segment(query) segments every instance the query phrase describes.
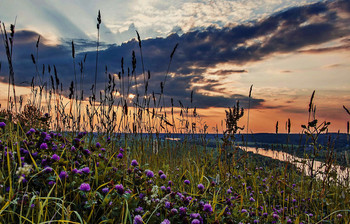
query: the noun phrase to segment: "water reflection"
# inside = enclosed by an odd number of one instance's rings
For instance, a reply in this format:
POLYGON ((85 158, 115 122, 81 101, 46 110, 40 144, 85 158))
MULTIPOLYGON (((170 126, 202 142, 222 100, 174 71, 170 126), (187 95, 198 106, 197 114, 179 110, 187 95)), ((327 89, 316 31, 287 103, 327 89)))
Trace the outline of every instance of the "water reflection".
MULTIPOLYGON (((308 175, 311 175, 311 171, 310 169, 312 162, 310 159, 306 159, 291 155, 291 154, 284 152, 279 151, 267 150, 260 148, 247 147, 247 151, 250 152, 264 156, 282 161, 287 161, 295 165, 299 170, 308 175)), ((337 166, 332 166, 330 172, 335 172, 337 176, 337 180, 345 184, 349 184, 349 180, 350 168, 336 165, 337 166)), ((323 162, 315 161, 314 160, 313 170, 317 170, 321 171, 317 174, 316 178, 325 179, 326 173, 325 175, 326 168, 325 164, 323 162)))

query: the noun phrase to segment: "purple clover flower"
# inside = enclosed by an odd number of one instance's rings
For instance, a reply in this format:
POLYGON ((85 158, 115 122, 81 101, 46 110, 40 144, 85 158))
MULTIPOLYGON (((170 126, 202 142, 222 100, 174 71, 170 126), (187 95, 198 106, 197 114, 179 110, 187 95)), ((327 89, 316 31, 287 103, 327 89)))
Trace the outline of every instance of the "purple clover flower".
POLYGON ((60 158, 57 154, 53 154, 55 155, 52 155, 51 159, 57 162, 58 160, 59 162, 60 158))
POLYGON ((0 128, 4 128, 6 125, 4 122, 0 122, 0 128))
POLYGON ((200 217, 200 214, 198 213, 192 213, 191 215, 190 213, 190 218, 195 219, 200 217))
POLYGON ((164 219, 161 223, 162 224, 171 224, 171 223, 168 219, 164 219))
POLYGON ((182 207, 179 208, 180 214, 185 215, 186 215, 187 209, 187 208, 182 206, 182 207))
POLYGON ((102 189, 102 192, 105 194, 109 192, 109 188, 107 187, 106 187, 102 189))
POLYGON ((52 172, 54 170, 50 167, 45 167, 44 170, 46 173, 52 172))
POLYGON ((150 178, 153 178, 154 177, 154 173, 152 171, 148 171, 147 173, 146 171, 146 176, 150 178))
POLYGON ((97 149, 98 148, 102 147, 101 146, 101 145, 98 141, 96 144, 97 149))
POLYGON ((190 181, 189 180, 185 180, 184 183, 188 185, 190 184, 190 181))
POLYGON ((81 169, 81 171, 87 174, 91 172, 90 171, 89 167, 85 167, 81 169))
POLYGON ((192 224, 200 224, 201 223, 200 220, 196 219, 193 219, 191 223, 192 224))
POLYGON ((203 184, 198 184, 198 186, 197 186, 200 191, 204 191, 205 188, 203 184))
POLYGON ((139 165, 137 161, 136 160, 132 160, 131 165, 135 167, 139 165))
POLYGON ((65 179, 69 176, 68 175, 65 171, 61 171, 59 175, 60 179, 65 179))
POLYGON ((274 220, 275 219, 279 219, 279 215, 275 213, 273 215, 274 220))
POLYGON ((207 205, 206 203, 203 207, 203 211, 210 213, 213 212, 212 206, 211 205, 207 203, 207 205))
POLYGON ((133 224, 143 224, 143 220, 141 216, 140 215, 136 215, 134 218, 133 224))
POLYGON ((124 188, 122 184, 117 184, 115 187, 115 188, 120 195, 124 193, 124 188))
POLYGON ((178 213, 178 210, 176 208, 172 208, 174 209, 171 209, 171 213, 176 214, 178 213))
POLYGON ((140 206, 134 210, 136 211, 134 212, 138 213, 142 213, 143 211, 143 207, 140 206))
POLYGON ((117 158, 122 159, 123 158, 123 154, 121 153, 120 152, 117 156, 117 158))
POLYGON ((83 191, 87 192, 91 190, 91 188, 89 184, 87 183, 83 183, 81 184, 79 189, 82 191, 83 191))
POLYGON ((90 150, 89 149, 85 149, 84 148, 83 153, 87 155, 91 154, 90 150))
POLYGON ((42 143, 40 146, 41 151, 42 150, 44 150, 48 149, 48 145, 46 143, 42 143))
POLYGON ((165 208, 170 209, 171 207, 171 203, 169 202, 165 202, 165 208))
POLYGON ((165 174, 161 174, 160 178, 164 180, 164 178, 165 180, 167 176, 165 174))

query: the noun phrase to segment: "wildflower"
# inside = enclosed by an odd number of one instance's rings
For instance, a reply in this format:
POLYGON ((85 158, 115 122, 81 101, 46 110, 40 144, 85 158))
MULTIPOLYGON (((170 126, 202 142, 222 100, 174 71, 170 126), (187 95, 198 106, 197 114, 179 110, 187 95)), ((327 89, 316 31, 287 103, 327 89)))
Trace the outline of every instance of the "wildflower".
POLYGON ((55 155, 52 155, 51 159, 55 161, 59 161, 60 159, 60 158, 57 154, 53 154, 55 155))
POLYGON ((90 171, 89 167, 85 167, 81 169, 81 171, 87 174, 91 172, 90 171))
POLYGON ((50 167, 45 167, 44 171, 48 173, 53 171, 54 170, 50 167))
POLYGON ((254 220, 253 223, 259 223, 259 220, 254 220))
POLYGON ((25 183, 27 182, 27 181, 24 174, 22 174, 19 179, 18 182, 18 183, 22 183, 20 182, 25 183))
POLYGON ((252 197, 251 196, 249 200, 252 202, 255 202, 255 199, 252 197))
POLYGON ((171 223, 168 219, 164 219, 161 223, 162 224, 171 224, 171 223))
POLYGON ((75 152, 76 150, 76 149, 73 145, 71 148, 71 151, 75 152))
POLYGON ((89 149, 85 149, 84 148, 83 153, 87 155, 91 154, 90 150, 89 149))
POLYGON ((246 213, 249 212, 245 209, 242 209, 241 212, 242 213, 246 213))
POLYGON ((203 210, 204 211, 209 213, 213 212, 212 206, 211 205, 207 203, 207 204, 204 205, 203 210))
POLYGON ((32 167, 32 165, 25 164, 23 167, 19 167, 17 171, 16 172, 17 175, 24 175, 26 176, 30 174, 32 167))
POLYGON ((177 214, 178 212, 179 211, 175 208, 173 208, 172 210, 171 208, 171 213, 177 214))
POLYGON ((170 180, 169 182, 168 180, 168 186, 172 186, 173 184, 174 183, 170 180))
POLYGON ((190 181, 189 180, 185 180, 184 183, 188 185, 190 184, 190 181))
POLYGON ((6 125, 4 122, 0 122, 0 128, 4 128, 6 125))
POLYGON ((50 135, 46 135, 44 139, 45 142, 50 141, 51 137, 50 135))
POLYGON ((123 154, 121 153, 120 152, 117 156, 117 158, 122 159, 123 158, 123 154))
POLYGON ((196 219, 195 219, 193 220, 192 220, 191 224, 200 224, 201 223, 200 220, 196 219))
POLYGON ((165 208, 170 209, 171 205, 171 203, 169 202, 165 202, 165 208))
POLYGON ((134 218, 134 220, 133 224, 143 224, 143 220, 141 216, 140 215, 136 215, 134 218))
POLYGON ((35 131, 34 127, 33 129, 32 127, 29 131, 29 132, 34 133, 35 131))
POLYGON ((198 186, 197 186, 200 191, 204 191, 204 187, 205 188, 203 184, 198 184, 198 186))
POLYGON ((132 160, 131 165, 135 167, 139 165, 137 161, 136 160, 132 160))
POLYGON ((142 200, 145 196, 145 194, 141 193, 139 195, 140 200, 141 198, 142 200))
POLYGON ((123 151, 124 153, 124 149, 120 147, 119 151, 122 153, 123 151))
POLYGON ((87 183, 83 183, 81 184, 79 189, 82 191, 86 191, 86 192, 91 190, 90 185, 87 183))
POLYGON ((165 178, 166 180, 166 176, 167 175, 163 174, 159 177, 164 180, 165 178))
POLYGON ((75 167, 71 172, 74 174, 78 173, 78 171, 75 167))
POLYGON ((102 147, 101 146, 101 145, 98 141, 96 144, 97 149, 98 148, 102 147))
POLYGON ((29 152, 29 151, 23 148, 20 148, 20 153, 23 154, 28 154, 29 152))
POLYGON ((104 148, 99 149, 103 152, 105 152, 107 150, 104 148))
POLYGON ((59 175, 60 179, 64 179, 68 177, 68 175, 65 171, 61 171, 59 175))
POLYGON ((102 192, 105 194, 109 192, 109 188, 107 187, 106 187, 102 189, 102 192))
POLYGON ((337 217, 339 219, 343 218, 342 217, 342 214, 338 214, 337 217))
POLYGON ((142 213, 143 211, 143 207, 140 206, 134 210, 136 211, 134 212, 138 213, 142 213))
POLYGON ((42 143, 40 146, 41 151, 42 150, 46 150, 48 147, 46 143, 42 143))
POLYGON ((227 191, 227 194, 231 194, 232 192, 231 188, 230 190, 229 188, 227 191))
POLYGON ((152 178, 154 177, 154 173, 152 171, 148 171, 146 174, 147 177, 152 178))
POLYGON ((48 184, 51 185, 55 184, 55 181, 49 181, 48 184))
POLYGON ((288 219, 287 222, 287 224, 292 224, 293 223, 291 219, 288 219))
POLYGON ((190 218, 191 218, 195 219, 200 217, 200 214, 198 213, 192 213, 191 215, 190 213, 190 218))
POLYGON ((122 184, 119 184, 115 186, 115 188, 119 194, 123 194, 124 192, 124 188, 122 184))
POLYGON ((160 188, 162 191, 166 191, 166 187, 165 186, 161 186, 160 188))
POLYGON ((182 207, 179 208, 180 212, 180 214, 185 215, 186 215, 187 208, 182 206, 182 207))
POLYGON ((165 173, 161 170, 159 170, 158 173, 159 177, 160 176, 165 173))
POLYGON ((273 215, 274 220, 275 219, 279 219, 279 215, 275 213, 273 215))

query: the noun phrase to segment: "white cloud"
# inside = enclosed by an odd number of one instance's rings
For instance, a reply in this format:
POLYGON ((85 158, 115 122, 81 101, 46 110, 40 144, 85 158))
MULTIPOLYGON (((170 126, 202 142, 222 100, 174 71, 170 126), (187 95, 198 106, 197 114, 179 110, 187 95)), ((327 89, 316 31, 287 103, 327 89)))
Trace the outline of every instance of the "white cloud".
POLYGON ((165 37, 175 29, 181 28, 184 32, 202 27, 207 27, 211 25, 222 27, 229 24, 237 24, 262 18, 282 9, 303 4, 317 2, 320 0, 301 0, 297 1, 293 0, 264 0, 260 1, 250 0, 189 0, 168 1, 160 0, 133 0, 129 1, 119 0, 90 1, 80 0, 73 1, 67 0, 54 1, 4 0, 2 4, 7 6, 0 8, 0 20, 6 23, 13 23, 15 16, 18 16, 17 29, 26 29, 30 28, 43 35, 57 36, 55 39, 66 38, 66 39, 81 38, 86 38, 95 39, 97 31, 96 28, 96 19, 98 10, 101 10, 102 20, 104 26, 101 30, 101 40, 110 43, 119 43, 129 40, 131 35, 128 29, 133 23, 140 33, 143 38, 153 38, 159 36, 165 37))

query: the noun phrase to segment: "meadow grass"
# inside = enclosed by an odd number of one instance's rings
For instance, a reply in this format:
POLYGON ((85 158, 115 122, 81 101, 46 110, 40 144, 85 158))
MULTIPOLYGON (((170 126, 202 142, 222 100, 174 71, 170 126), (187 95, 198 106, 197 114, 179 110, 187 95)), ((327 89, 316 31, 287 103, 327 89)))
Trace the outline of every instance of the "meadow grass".
MULTIPOLYGON (((9 86, 13 91, 13 96, 8 98, 8 107, 0 113, 0 223, 214 223, 350 223, 350 200, 349 183, 341 182, 331 171, 335 163, 332 156, 332 145, 322 146, 316 141, 319 134, 327 131, 328 123, 317 123, 313 101, 314 93, 310 101, 309 123, 302 127, 314 148, 310 156, 313 160, 321 150, 329 152, 326 179, 317 180, 318 170, 311 170, 311 177, 298 171, 292 163, 273 160, 247 153, 237 145, 234 134, 242 129, 237 122, 245 114, 238 104, 226 111, 226 127, 222 141, 217 138, 216 147, 209 148, 205 137, 208 128, 201 120, 192 104, 192 92, 190 107, 181 101, 177 116, 172 98, 170 107, 166 107, 165 99, 166 81, 177 46, 170 53, 168 69, 161 86, 160 94, 149 93, 148 84, 152 73, 145 71, 142 59, 142 75, 137 77, 135 52, 132 53, 132 69, 124 69, 124 59, 121 60, 121 70, 117 77, 106 72, 105 90, 100 92, 100 101, 97 101, 96 73, 91 95, 85 105, 83 88, 85 58, 79 62, 80 74, 79 85, 75 69, 75 47, 72 41, 72 51, 74 78, 66 95, 55 67, 49 67, 45 76, 38 71, 38 54, 32 58, 37 74, 33 79, 30 99, 26 105, 22 105, 23 100, 16 101, 13 67, 9 76, 9 86), (160 138, 159 133, 187 133, 187 138, 180 142, 160 138), (199 143, 195 139, 194 134, 202 134, 199 143), (131 93, 135 93, 135 98, 129 99, 131 93), (143 75, 143 83, 137 83, 143 75)), ((10 68, 12 67, 12 49, 14 29, 9 40, 3 24, 2 33, 10 68)), ((142 42, 137 32, 140 52, 142 56, 142 42)), ((97 40, 96 67, 97 72, 99 43, 97 40)), ((97 19, 98 29, 101 22, 100 12, 97 19)), ((36 46, 38 52, 40 38, 36 46)))

